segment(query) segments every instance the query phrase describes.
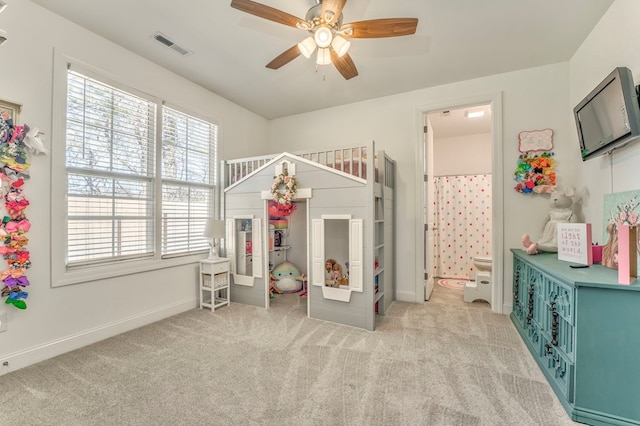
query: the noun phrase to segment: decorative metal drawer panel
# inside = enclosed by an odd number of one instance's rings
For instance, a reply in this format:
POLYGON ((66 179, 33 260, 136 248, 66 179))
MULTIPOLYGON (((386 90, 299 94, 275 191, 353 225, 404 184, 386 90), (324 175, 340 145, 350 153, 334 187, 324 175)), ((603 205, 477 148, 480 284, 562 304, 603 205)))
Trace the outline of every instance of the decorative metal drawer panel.
POLYGON ((545 317, 542 329, 545 335, 548 337, 551 344, 562 351, 572 360, 574 359, 574 319, 573 315, 574 295, 573 289, 549 278, 545 278, 544 286, 545 290, 545 298, 541 305, 545 317))
POLYGON ((571 287, 563 284, 552 278, 546 277, 545 282, 544 290, 546 302, 552 301, 556 301, 556 311, 572 325, 574 325, 574 289, 571 287))
POLYGON ((536 269, 530 268, 530 285, 533 290, 532 294, 533 302, 528 302, 533 305, 532 320, 538 327, 542 328, 545 320, 545 313, 543 309, 544 298, 544 283, 546 276, 536 269))
POLYGON ((541 339, 540 351, 539 355, 542 362, 543 371, 550 382, 553 382, 560 392, 569 402, 573 403, 573 384, 574 364, 569 360, 548 340, 543 336, 541 339))
POLYGON ((527 324, 526 319, 528 306, 526 285, 528 268, 526 266, 521 260, 516 258, 514 261, 513 295, 514 300, 513 305, 513 311, 518 322, 523 329, 527 329, 527 324))

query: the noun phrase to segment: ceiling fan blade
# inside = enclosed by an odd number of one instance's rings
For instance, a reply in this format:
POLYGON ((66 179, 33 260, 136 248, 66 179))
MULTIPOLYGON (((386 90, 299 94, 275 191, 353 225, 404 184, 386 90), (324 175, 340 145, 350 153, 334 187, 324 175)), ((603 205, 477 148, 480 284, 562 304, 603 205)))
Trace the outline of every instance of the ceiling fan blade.
POLYGON ((322 0, 322 17, 324 17, 325 21, 330 24, 334 22, 339 18, 346 3, 346 0, 322 0))
POLYGON ((300 51, 297 44, 296 44, 282 53, 271 61, 271 62, 266 65, 266 67, 274 70, 279 68, 285 65, 302 54, 300 51))
POLYGON ((348 53, 344 54, 341 58, 332 48, 330 52, 332 62, 341 75, 347 80, 357 76, 358 72, 354 62, 351 58, 348 53))
POLYGON ((298 22, 302 25, 309 25, 303 20, 287 13, 271 7, 249 0, 231 0, 231 7, 244 12, 278 23, 293 27, 297 27, 298 22))
POLYGON ((418 18, 387 18, 385 19, 379 19, 355 22, 342 25, 339 30, 345 32, 344 37, 355 38, 378 38, 411 35, 415 33, 417 26, 418 18))

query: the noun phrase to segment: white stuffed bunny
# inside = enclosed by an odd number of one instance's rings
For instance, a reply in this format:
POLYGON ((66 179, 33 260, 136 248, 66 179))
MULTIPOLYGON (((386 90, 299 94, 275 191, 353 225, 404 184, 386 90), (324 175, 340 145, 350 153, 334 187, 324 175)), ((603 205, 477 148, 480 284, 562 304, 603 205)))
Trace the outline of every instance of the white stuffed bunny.
POLYGON ((528 234, 522 235, 522 242, 528 254, 533 255, 543 252, 557 252, 558 245, 557 240, 557 223, 577 223, 577 218, 572 209, 573 201, 573 191, 569 191, 555 190, 550 195, 550 199, 551 209, 545 221, 541 236, 537 242, 533 242, 528 234))

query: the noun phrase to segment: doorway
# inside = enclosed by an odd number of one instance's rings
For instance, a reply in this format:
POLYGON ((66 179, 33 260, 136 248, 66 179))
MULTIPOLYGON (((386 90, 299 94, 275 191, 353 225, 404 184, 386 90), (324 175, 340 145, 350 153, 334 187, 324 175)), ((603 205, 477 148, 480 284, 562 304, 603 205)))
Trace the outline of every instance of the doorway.
POLYGON ((492 162, 491 105, 481 104, 458 109, 430 112, 424 115, 425 129, 425 169, 423 208, 425 215, 424 257, 425 275, 428 279, 425 297, 427 301, 435 285, 442 284, 462 291, 467 282, 475 280, 475 272, 472 260, 476 256, 491 257, 491 182, 492 162))
POLYGON ((275 303, 296 311, 296 307, 304 308, 304 314, 307 315, 308 311, 307 282, 298 278, 308 274, 309 267, 307 230, 308 226, 308 199, 302 198, 291 202, 290 207, 283 211, 278 209, 281 205, 270 200, 265 203, 268 222, 268 237, 267 274, 265 298, 265 306, 273 307, 275 303))
MULTIPOLYGON (((417 294, 422 288, 424 299, 428 301, 439 274, 436 263, 437 255, 443 253, 442 243, 438 244, 438 233, 451 230, 447 221, 439 225, 435 219, 435 182, 438 177, 440 182, 454 180, 458 181, 473 180, 477 175, 480 180, 490 178, 491 184, 485 188, 492 194, 482 202, 491 204, 486 214, 490 214, 491 234, 474 248, 491 254, 493 266, 491 306, 493 312, 503 313, 502 262, 502 208, 503 200, 499 190, 502 186, 502 161, 501 110, 500 93, 493 96, 480 97, 458 102, 443 103, 421 108, 419 118, 421 125, 416 169, 419 173, 418 195, 419 223, 415 224, 421 230, 416 246, 420 258, 416 259, 417 275, 423 278, 417 288, 417 294)), ((460 277, 466 269, 467 279, 475 278, 471 256, 477 256, 482 254, 467 252, 461 256, 466 258, 455 266, 460 277)), ((452 236, 458 245, 466 245, 456 236, 452 236)))

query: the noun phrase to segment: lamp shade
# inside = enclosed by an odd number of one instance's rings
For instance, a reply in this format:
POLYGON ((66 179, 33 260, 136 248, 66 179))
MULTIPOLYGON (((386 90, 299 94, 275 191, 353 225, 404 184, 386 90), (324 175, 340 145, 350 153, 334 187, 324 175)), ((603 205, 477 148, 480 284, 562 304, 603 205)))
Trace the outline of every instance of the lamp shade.
POLYGON ((331 44, 333 37, 332 31, 328 27, 324 26, 320 26, 315 32, 314 37, 315 42, 319 48, 326 48, 331 44))
POLYGON ((308 37, 300 43, 298 45, 299 51, 300 49, 301 54, 307 58, 310 58, 312 54, 316 47, 316 44, 313 37, 308 37))
POLYGON ((317 59, 316 63, 319 65, 326 65, 331 63, 330 51, 329 48, 318 48, 317 59))
POLYGON ((204 237, 209 238, 223 238, 225 235, 225 225, 224 220, 207 219, 203 234, 204 237))
POLYGON ((336 36, 331 44, 334 50, 337 54, 340 57, 344 56, 347 52, 349 48, 351 43, 342 37, 340 36, 336 36))
POLYGON ((0 12, 2 12, 5 8, 7 5, 6 1, 2 0, 0 0, 0 12))

